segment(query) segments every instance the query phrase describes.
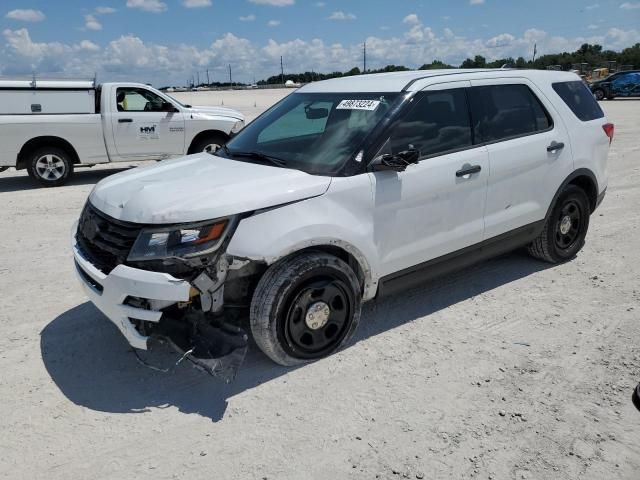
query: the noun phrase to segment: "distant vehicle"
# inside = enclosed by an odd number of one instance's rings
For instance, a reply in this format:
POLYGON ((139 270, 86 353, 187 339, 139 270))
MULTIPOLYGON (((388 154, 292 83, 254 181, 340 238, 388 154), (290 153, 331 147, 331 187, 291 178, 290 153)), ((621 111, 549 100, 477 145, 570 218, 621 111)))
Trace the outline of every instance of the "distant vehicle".
POLYGON ((574 74, 529 70, 439 70, 345 77, 305 85, 254 120, 213 157, 201 154, 135 171, 123 172, 102 180, 90 194, 72 239, 77 276, 89 298, 120 330, 134 348, 146 349, 149 335, 171 339, 171 344, 203 361, 225 355, 247 341, 244 336, 225 344, 246 317, 257 346, 272 360, 283 365, 298 365, 327 356, 349 341, 358 326, 363 301, 406 290, 440 274, 525 246, 532 256, 551 263, 568 262, 583 248, 591 215, 603 199, 607 185, 607 158, 614 130, 588 88, 574 74))
POLYGON ((597 100, 607 99, 612 100, 617 97, 640 97, 640 70, 633 70, 629 71, 621 71, 613 74, 601 80, 590 83, 590 87, 597 100))
POLYGON ((244 126, 244 115, 228 108, 210 107, 193 107, 182 104, 170 96, 146 85, 134 83, 107 83, 97 86, 88 81, 15 81, 1 80, 0 88, 0 171, 9 167, 27 170, 30 176, 46 186, 60 186, 70 178, 77 164, 89 165, 121 161, 158 160, 204 151, 213 152, 244 126))
POLYGON ((297 83, 292 80, 287 80, 285 83, 285 88, 298 88, 302 85, 299 83, 297 83))

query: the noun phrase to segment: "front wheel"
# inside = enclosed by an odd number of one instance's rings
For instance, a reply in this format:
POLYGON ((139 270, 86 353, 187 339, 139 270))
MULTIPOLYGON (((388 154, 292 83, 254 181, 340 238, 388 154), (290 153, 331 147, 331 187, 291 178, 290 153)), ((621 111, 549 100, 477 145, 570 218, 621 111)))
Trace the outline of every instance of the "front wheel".
POLYGON ((59 186, 67 182, 67 181, 73 173, 73 163, 70 156, 65 150, 55 147, 42 147, 33 152, 29 157, 27 161, 27 170, 29 175, 43 185, 47 187, 59 186))
POLYGON ((604 100, 605 96, 605 93, 603 89, 597 89, 594 91, 594 95, 596 99, 596 100, 600 101, 604 100))
POLYGON ((532 256, 551 263, 558 263, 566 261, 574 257, 583 248, 589 224, 590 214, 590 204, 585 191, 574 185, 569 185, 559 196, 549 216, 541 233, 528 247, 528 251, 532 256))
POLYGON ((359 322, 361 311, 361 294, 360 283, 352 268, 339 258, 320 252, 307 252, 292 256, 273 265, 265 273, 258 284, 252 300, 250 320, 252 334, 258 346, 267 356, 280 365, 291 366, 310 362, 325 357, 336 351, 351 338, 359 322))
POLYGON ((228 141, 221 135, 217 135, 213 134, 206 137, 202 138, 195 142, 192 148, 192 153, 198 153, 202 152, 214 154, 228 141))

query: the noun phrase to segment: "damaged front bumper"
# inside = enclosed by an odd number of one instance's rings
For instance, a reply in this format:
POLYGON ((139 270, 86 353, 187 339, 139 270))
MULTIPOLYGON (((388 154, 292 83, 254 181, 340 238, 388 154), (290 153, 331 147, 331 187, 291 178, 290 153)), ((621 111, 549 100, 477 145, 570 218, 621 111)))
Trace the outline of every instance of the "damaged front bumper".
POLYGON ((134 322, 138 320, 158 323, 162 316, 161 308, 180 302, 185 302, 189 300, 191 285, 186 281, 175 278, 168 274, 143 270, 121 265, 116 266, 108 275, 98 269, 86 258, 78 247, 75 234, 77 227, 77 223, 72 229, 72 246, 77 276, 91 302, 110 320, 114 323, 132 346, 136 348, 146 350, 148 337, 141 334, 135 327, 134 322), (138 308, 125 303, 128 298, 146 299, 153 309, 138 308))

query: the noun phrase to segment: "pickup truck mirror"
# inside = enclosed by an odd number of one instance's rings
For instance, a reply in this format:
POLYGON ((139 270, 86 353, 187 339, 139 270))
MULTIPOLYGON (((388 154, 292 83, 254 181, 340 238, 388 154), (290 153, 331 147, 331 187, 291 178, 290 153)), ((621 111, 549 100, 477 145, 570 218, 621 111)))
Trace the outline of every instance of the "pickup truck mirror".
POLYGON ((420 156, 419 150, 415 149, 410 149, 394 154, 384 154, 377 157, 371 162, 371 171, 392 171, 401 172, 405 170, 409 165, 418 163, 420 156))
POLYGON ((161 111, 164 112, 176 112, 178 111, 174 105, 172 103, 168 102, 163 102, 161 106, 161 111))

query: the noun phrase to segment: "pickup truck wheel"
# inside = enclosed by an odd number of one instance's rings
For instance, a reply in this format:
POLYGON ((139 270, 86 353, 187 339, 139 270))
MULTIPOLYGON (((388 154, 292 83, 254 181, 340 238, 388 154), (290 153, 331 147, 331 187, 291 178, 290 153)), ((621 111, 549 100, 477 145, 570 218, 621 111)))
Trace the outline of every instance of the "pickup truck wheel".
POLYGON ((55 147, 43 147, 33 152, 28 159, 27 168, 29 175, 43 185, 47 187, 59 186, 65 183, 73 173, 73 163, 69 155, 65 150, 55 147))
POLYGON ((583 248, 589 224, 590 210, 589 200, 584 190, 574 185, 569 185, 560 195, 541 233, 528 247, 528 253, 537 258, 552 263, 558 263, 566 261, 574 257, 583 248))
POLYGON ((252 298, 250 320, 252 334, 258 346, 267 356, 280 365, 291 366, 307 363, 324 357, 336 351, 351 338, 359 322, 361 311, 361 297, 360 284, 356 275, 348 264, 334 256, 320 252, 308 252, 290 257, 275 264, 268 269, 259 282, 252 298))
POLYGON ((223 145, 228 141, 221 135, 211 135, 198 140, 193 146, 192 151, 195 153, 204 152, 208 153, 213 154, 223 145))

